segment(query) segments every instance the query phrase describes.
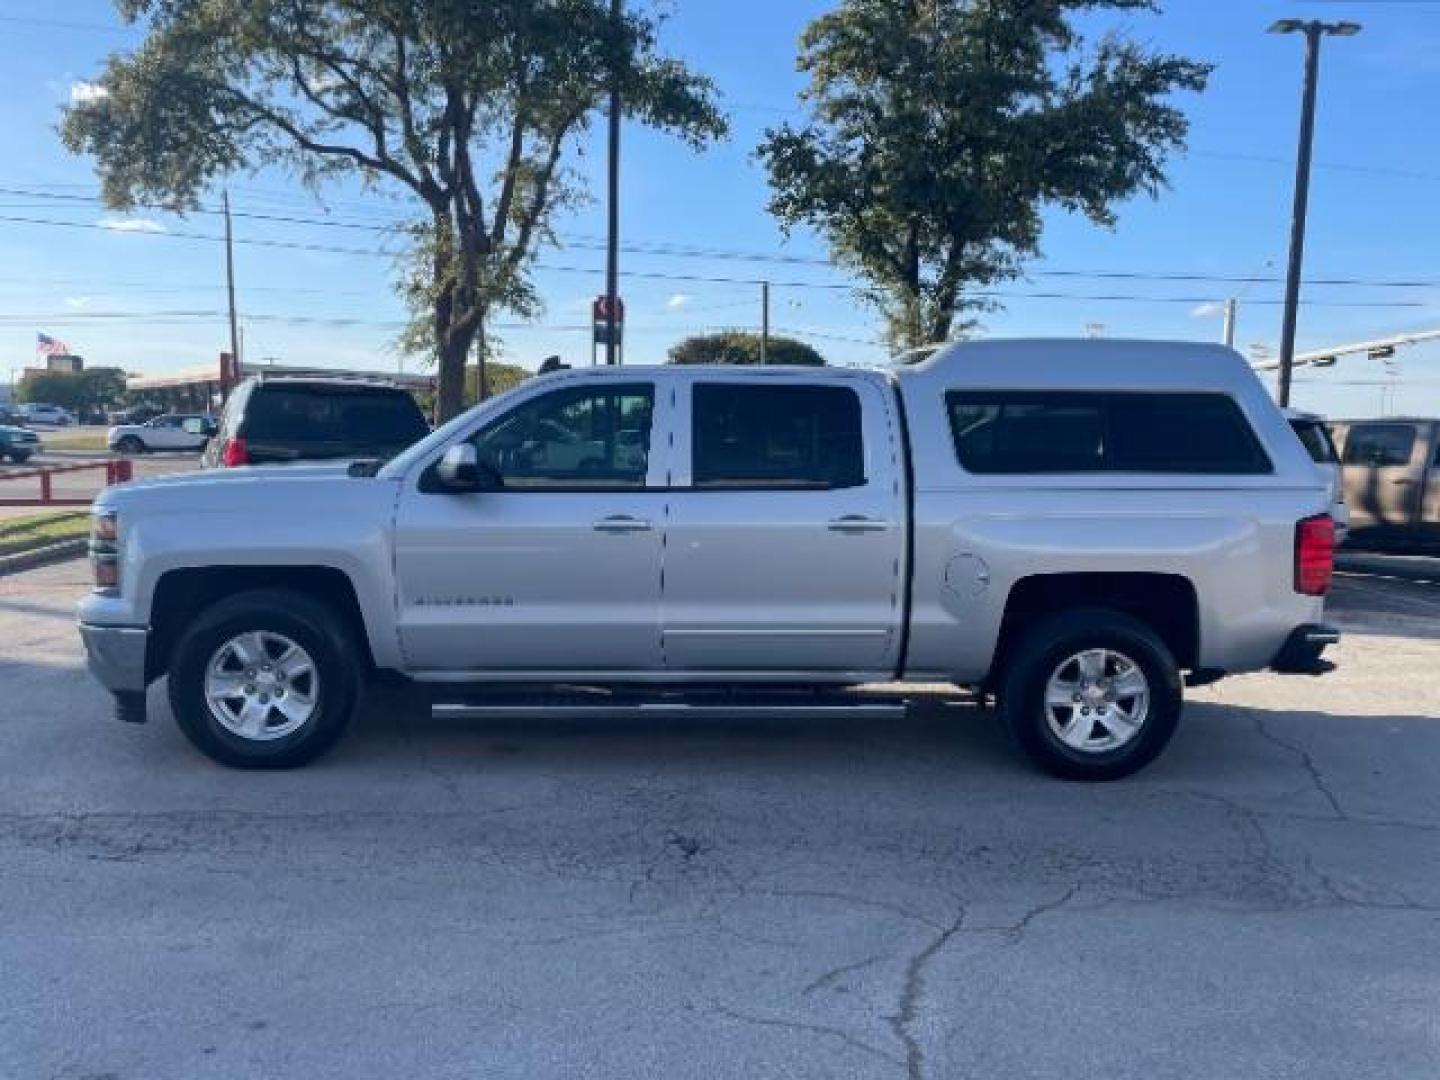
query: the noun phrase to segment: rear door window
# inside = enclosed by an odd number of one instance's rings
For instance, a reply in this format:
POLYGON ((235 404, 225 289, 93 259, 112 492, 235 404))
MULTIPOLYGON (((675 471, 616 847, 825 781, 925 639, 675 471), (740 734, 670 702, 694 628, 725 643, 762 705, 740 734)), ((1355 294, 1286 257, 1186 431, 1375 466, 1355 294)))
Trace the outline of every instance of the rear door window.
POLYGON ((866 483, 860 397, 849 387, 782 384, 772 385, 700 383, 693 390, 692 484, 697 488, 804 489, 827 490, 862 486, 866 483))
POLYGON ((957 456, 966 470, 982 474, 1018 474, 1099 472, 1247 475, 1272 472, 1272 464, 1237 404, 1226 395, 1201 393, 1150 394, 1117 392, 1020 391, 952 392, 946 396, 957 456))
POLYGON ((1416 439, 1416 431, 1413 425, 1403 424, 1355 424, 1350 429, 1345 447, 1343 463, 1348 466, 1360 466, 1374 468, 1407 466, 1410 462, 1416 439))

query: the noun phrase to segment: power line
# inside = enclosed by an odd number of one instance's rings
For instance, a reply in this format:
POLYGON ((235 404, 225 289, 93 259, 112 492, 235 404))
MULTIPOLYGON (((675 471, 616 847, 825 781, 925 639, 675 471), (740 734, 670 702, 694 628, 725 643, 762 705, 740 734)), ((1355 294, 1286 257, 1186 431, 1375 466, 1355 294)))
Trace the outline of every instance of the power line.
MULTIPOLYGON (((1029 277, 1239 285, 1276 284, 1284 281, 1281 276, 1261 274, 1221 274, 1192 271, 1144 271, 1040 268, 1027 272, 1029 277)), ((832 268, 836 265, 828 259, 664 242, 633 242, 621 246, 626 253, 653 256, 832 268)), ((386 233, 392 235, 404 225, 399 221, 384 225, 299 216, 237 211, 232 214, 237 219, 386 233)), ((1306 279, 1305 284, 1320 287, 1352 287, 1396 289, 1440 289, 1440 280, 1410 279, 1371 279, 1351 277, 1316 277, 1306 279)), ((47 198, 68 202, 101 202, 97 197, 67 194, 49 194, 33 189, 0 187, 0 195, 47 198)), ((560 234, 562 246, 584 250, 604 250, 603 239, 583 234, 560 234)), ((222 210, 202 205, 185 212, 221 216, 222 210)), ((141 208, 176 213, 159 204, 141 204, 141 208)), ((199 239, 203 236, 166 230, 168 234, 199 239)), ((73 226, 92 223, 53 222, 73 226)), ((235 242, 256 244, 261 241, 253 239, 235 242)), ((125 231, 103 224, 108 231, 125 231)), ((1215 299, 1207 296, 1195 302, 1215 299)))
MULTIPOLYGON (((1317 169, 1396 177, 1407 179, 1431 181, 1440 180, 1440 173, 1434 173, 1381 166, 1332 161, 1315 161, 1312 166, 1317 169)), ((1192 156, 1278 165, 1290 169, 1294 167, 1294 159, 1277 156, 1250 153, 1196 149, 1189 151, 1192 156)))
MULTIPOLYGON (((793 280, 785 281, 708 275, 631 271, 626 273, 630 279, 728 285, 754 287, 768 281, 775 288, 852 292, 858 288, 856 284, 793 280)), ((984 290, 968 293, 970 297, 981 299, 1026 299, 1195 304, 1213 302, 1214 296, 1151 296, 1131 294, 1084 294, 1052 292, 984 290)), ((234 240, 237 245, 324 254, 395 259, 402 257, 402 252, 246 237, 234 240)), ((35 226, 96 230, 114 233, 128 231, 101 223, 78 222, 0 214, 0 221, 35 226)), ((1430 306, 1424 301, 1349 301, 1312 299, 1302 302, 1310 307, 1381 308, 1417 308, 1430 306)), ((128 234, 217 243, 224 243, 223 235, 168 230, 162 231, 130 230, 128 234)), ((593 268, 553 264, 538 261, 532 264, 536 270, 593 276, 600 272, 593 268)), ((1276 305, 1282 301, 1271 299, 1253 299, 1246 302, 1252 305, 1276 305)), ((1440 287, 1435 283, 1412 283, 1406 287, 1440 287)), ((1325 283, 1344 284, 1343 279, 1330 279, 1325 283)), ((1055 271, 1060 275, 1081 272, 1055 271)))

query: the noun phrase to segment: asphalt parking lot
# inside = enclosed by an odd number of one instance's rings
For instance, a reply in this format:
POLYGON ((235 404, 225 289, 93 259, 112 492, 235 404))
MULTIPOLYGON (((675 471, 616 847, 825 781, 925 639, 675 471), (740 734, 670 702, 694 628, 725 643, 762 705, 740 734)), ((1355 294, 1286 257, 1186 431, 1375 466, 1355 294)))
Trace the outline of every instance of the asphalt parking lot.
POLYGON ((989 715, 938 694, 903 724, 478 724, 431 720, 407 694, 377 690, 356 730, 332 757, 301 773, 251 775, 216 768, 184 744, 157 692, 149 726, 127 729, 110 720, 106 696, 84 675, 71 617, 84 575, 76 562, 0 581, 0 1077, 56 1078, 741 1077, 1415 1078, 1440 1075, 1440 591, 1424 564, 1382 562, 1341 578, 1333 612, 1347 632, 1336 673, 1323 679, 1248 676, 1195 692, 1171 751, 1141 777, 1107 787, 1064 784, 1033 775, 1013 757, 989 715))

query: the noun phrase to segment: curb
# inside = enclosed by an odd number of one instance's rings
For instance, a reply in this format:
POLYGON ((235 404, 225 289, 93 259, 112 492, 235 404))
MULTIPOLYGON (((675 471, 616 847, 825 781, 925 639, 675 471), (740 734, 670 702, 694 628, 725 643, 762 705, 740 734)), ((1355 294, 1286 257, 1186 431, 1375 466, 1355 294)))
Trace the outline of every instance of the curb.
POLYGON ((87 553, 89 538, 80 538, 53 544, 39 548, 6 556, 0 556, 0 577, 81 557, 87 553))

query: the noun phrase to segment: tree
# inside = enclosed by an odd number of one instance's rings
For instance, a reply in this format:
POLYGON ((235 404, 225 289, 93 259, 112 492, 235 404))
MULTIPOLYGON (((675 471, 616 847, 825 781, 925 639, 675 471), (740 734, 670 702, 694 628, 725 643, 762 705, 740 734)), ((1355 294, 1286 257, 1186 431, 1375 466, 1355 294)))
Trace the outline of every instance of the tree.
POLYGON ((946 341, 968 313, 988 306, 978 290, 1021 275, 1025 260, 1038 252, 1044 209, 1055 206, 1113 228, 1116 202, 1142 192, 1154 197, 1164 185, 1167 155, 1184 147, 1188 121, 1168 100, 1176 90, 1203 91, 1211 66, 1170 55, 1154 54, 1113 33, 1089 44, 1075 27, 1072 17, 1105 8, 1124 12, 1158 10, 1155 0, 842 0, 837 10, 812 22, 802 37, 799 68, 809 74, 810 121, 769 130, 758 152, 774 189, 770 208, 786 228, 810 225, 826 236, 835 257, 867 278, 897 347, 946 341))
POLYGON ((126 388, 126 373, 120 368, 97 367, 77 372, 38 372, 26 375, 17 388, 17 396, 21 401, 53 404, 77 413, 94 413, 107 411, 117 406, 124 396, 126 388))
POLYGON ((485 391, 481 392, 479 368, 475 364, 467 368, 466 378, 467 392, 477 400, 483 400, 514 388, 531 377, 533 373, 526 369, 517 365, 496 362, 492 362, 487 365, 485 376, 485 391))
MULTIPOLYGON (((761 363, 761 335, 752 332, 727 331, 689 337, 669 350, 670 362, 677 364, 701 364, 708 363, 741 365, 761 363)), ((769 339, 765 363, 777 365, 821 366, 826 362, 821 354, 808 344, 792 338, 772 335, 769 339)))
POLYGON ((115 0, 125 20, 146 23, 146 41, 134 52, 110 57, 94 94, 66 110, 61 133, 67 148, 95 157, 106 202, 118 210, 149 202, 180 210, 194 209, 205 190, 235 171, 280 167, 314 188, 339 175, 358 175, 366 185, 403 193, 417 213, 408 231, 413 256, 400 287, 425 324, 405 341, 433 349, 439 368, 439 415, 446 419, 461 409, 465 359, 486 325, 492 314, 508 307, 528 316, 538 305, 527 273, 555 207, 579 195, 575 179, 561 165, 567 148, 588 125, 617 80, 630 117, 674 133, 696 148, 726 132, 709 81, 657 52, 655 19, 631 13, 615 23, 604 0, 115 0))

